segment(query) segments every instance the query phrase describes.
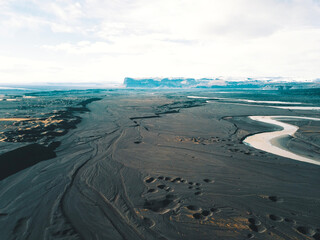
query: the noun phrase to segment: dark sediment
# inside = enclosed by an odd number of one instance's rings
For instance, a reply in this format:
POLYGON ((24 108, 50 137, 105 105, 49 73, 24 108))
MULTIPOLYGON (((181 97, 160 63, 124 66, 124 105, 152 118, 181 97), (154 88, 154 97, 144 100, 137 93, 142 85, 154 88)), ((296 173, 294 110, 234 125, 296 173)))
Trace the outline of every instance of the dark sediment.
POLYGON ((91 98, 78 103, 79 107, 66 107, 66 110, 62 110, 52 113, 46 118, 42 118, 32 119, 24 121, 13 123, 17 126, 14 130, 4 131, 2 134, 4 137, 3 141, 10 142, 35 142, 45 138, 47 143, 52 140, 56 137, 65 135, 71 129, 75 129, 77 124, 81 123, 81 117, 76 115, 76 114, 90 111, 88 110, 87 105, 95 101, 101 100, 101 98, 91 98))
POLYGON ((81 123, 81 117, 74 114, 90 111, 88 110, 87 105, 95 101, 101 100, 101 98, 95 98, 97 97, 84 100, 77 104, 79 107, 66 107, 66 110, 61 110, 51 114, 49 117, 32 120, 32 119, 20 122, 15 122, 12 124, 18 126, 13 130, 9 131, 5 131, 1 134, 4 136, 3 141, 8 142, 34 142, 34 143, 11 151, 0 155, 0 180, 1 180, 15 173, 33 165, 41 161, 50 159, 56 157, 54 150, 60 145, 60 142, 54 140, 55 137, 66 135, 70 129, 75 129, 77 124, 81 123), (37 144, 43 139, 45 139, 42 144, 37 144))
POLYGON ((30 144, 30 145, 16 149, 12 151, 0 155, 0 180, 1 180, 15 173, 33 165, 41 161, 50 159, 56 157, 56 155, 54 151, 55 147, 51 146, 47 147, 37 144, 30 144))
MULTIPOLYGON (((243 120, 249 115, 286 115, 290 111, 260 107, 226 104, 221 101, 212 100, 207 104, 202 100, 190 100, 185 97, 193 94, 181 93, 164 94, 157 92, 145 95, 142 89, 139 93, 127 91, 123 92, 115 90, 103 99, 90 105, 90 114, 80 105, 72 105, 78 112, 83 121, 69 134, 59 137, 62 143, 57 152, 57 157, 52 161, 45 161, 0 182, 0 239, 7 239, 90 239, 94 238, 118 240, 125 239, 200 239, 204 240, 219 239, 246 239, 250 238, 267 240, 278 239, 319 239, 320 194, 318 184, 320 180, 319 167, 265 153, 242 144, 241 139, 247 135, 274 129, 275 127, 257 124, 243 120)), ((59 144, 48 144, 43 147, 49 152, 59 144)))

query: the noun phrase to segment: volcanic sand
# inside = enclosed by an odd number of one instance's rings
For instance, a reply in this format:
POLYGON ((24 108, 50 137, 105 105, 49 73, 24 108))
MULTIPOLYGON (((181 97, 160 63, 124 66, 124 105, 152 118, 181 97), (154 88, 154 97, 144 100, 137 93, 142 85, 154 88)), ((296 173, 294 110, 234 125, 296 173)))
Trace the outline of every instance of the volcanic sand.
POLYGON ((56 138, 62 145, 56 149, 56 158, 44 161, 8 177, 0 182, 0 235, 1 239, 143 239, 243 239, 255 237, 259 239, 319 239, 320 207, 320 170, 318 166, 273 155, 247 146, 241 142, 247 135, 278 129, 274 126, 252 121, 246 117, 253 115, 295 115, 293 111, 281 109, 223 104, 214 101, 207 103, 202 99, 189 99, 182 93, 162 93, 150 94, 144 93, 116 92, 101 100, 87 106, 92 111, 81 114, 82 122, 73 130, 67 134, 56 138))

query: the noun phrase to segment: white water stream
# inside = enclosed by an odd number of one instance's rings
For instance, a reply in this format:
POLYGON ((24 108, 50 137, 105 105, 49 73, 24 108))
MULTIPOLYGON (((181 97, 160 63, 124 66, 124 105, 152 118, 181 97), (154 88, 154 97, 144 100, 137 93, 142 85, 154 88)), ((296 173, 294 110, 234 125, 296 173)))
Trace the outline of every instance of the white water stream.
POLYGON ((289 135, 293 136, 294 134, 299 128, 296 126, 276 120, 277 119, 281 120, 282 119, 303 119, 307 120, 320 121, 320 118, 301 117, 291 116, 250 116, 249 118, 253 120, 271 124, 279 126, 283 128, 283 130, 270 132, 266 132, 257 134, 247 137, 243 142, 248 145, 257 149, 277 155, 284 157, 289 158, 300 161, 311 163, 316 165, 320 165, 320 158, 318 161, 307 157, 296 154, 280 147, 279 144, 276 144, 276 139, 280 137, 284 137, 289 135))

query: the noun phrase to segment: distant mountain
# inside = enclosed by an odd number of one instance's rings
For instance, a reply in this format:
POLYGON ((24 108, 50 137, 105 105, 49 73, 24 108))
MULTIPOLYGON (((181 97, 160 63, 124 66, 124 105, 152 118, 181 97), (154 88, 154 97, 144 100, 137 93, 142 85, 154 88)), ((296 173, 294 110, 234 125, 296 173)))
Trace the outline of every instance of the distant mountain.
POLYGON ((143 79, 135 78, 130 78, 128 77, 124 79, 124 84, 126 88, 217 88, 221 89, 230 88, 253 89, 285 90, 288 89, 313 88, 320 87, 320 79, 311 80, 305 81, 296 81, 292 79, 278 77, 274 78, 265 78, 255 79, 253 78, 237 79, 212 78, 213 79, 205 78, 198 79, 190 78, 141 78, 143 79))

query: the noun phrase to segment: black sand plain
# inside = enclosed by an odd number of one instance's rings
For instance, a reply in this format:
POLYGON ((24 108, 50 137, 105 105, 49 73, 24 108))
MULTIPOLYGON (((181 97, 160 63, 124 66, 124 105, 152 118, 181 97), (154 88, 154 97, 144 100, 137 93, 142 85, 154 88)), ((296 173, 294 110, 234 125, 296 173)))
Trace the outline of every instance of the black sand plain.
MULTIPOLYGON (((39 162, 0 181, 0 239, 171 239, 320 239, 320 166, 272 155, 245 145, 241 141, 250 134, 278 129, 277 127, 250 121, 246 116, 255 115, 291 115, 319 117, 319 113, 314 111, 293 111, 266 107, 262 105, 242 104, 217 99, 213 93, 209 104, 203 99, 191 99, 186 96, 200 93, 177 91, 122 91, 91 93, 90 101, 82 106, 80 100, 75 108, 84 107, 81 112, 69 107, 64 110, 73 114, 65 119, 82 119, 62 134, 44 139, 38 138, 32 142, 0 142, 1 160, 6 157, 5 149, 12 150, 12 144, 19 148, 39 143, 54 153, 53 158, 39 162)), ((301 121, 297 138, 286 142, 289 148, 299 149, 300 153, 317 157, 319 153, 319 122, 301 121), (310 141, 313 149, 305 148, 310 141)))

